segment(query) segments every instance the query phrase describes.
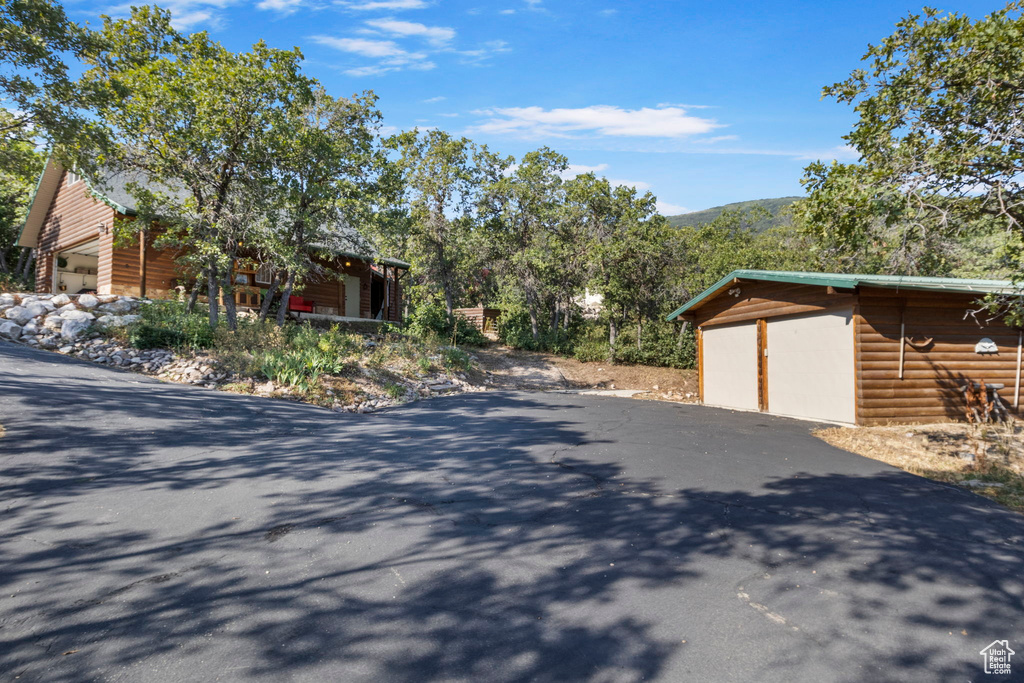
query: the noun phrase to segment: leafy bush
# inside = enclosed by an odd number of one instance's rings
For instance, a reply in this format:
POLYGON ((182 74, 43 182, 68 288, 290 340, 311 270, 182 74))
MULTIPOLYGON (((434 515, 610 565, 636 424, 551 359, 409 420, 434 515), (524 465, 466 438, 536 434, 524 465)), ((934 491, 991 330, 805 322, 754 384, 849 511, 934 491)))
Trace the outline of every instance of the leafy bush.
POLYGON ((425 339, 436 338, 452 342, 458 345, 480 346, 487 343, 486 337, 464 316, 460 314, 449 315, 443 305, 436 303, 424 303, 419 305, 410 317, 408 327, 409 333, 425 339))
POLYGON ((610 356, 610 348, 607 340, 586 338, 578 342, 573 351, 573 357, 581 362, 596 362, 607 361, 610 356))
POLYGON ((614 356, 615 361, 624 363, 682 368, 691 368, 695 367, 696 347, 695 338, 691 328, 684 334, 681 345, 678 335, 678 328, 672 323, 653 322, 644 327, 641 345, 637 348, 635 334, 631 331, 620 335, 616 342, 614 356))
POLYGON ((8 274, 0 273, 0 292, 31 292, 35 290, 33 276, 23 279, 13 274, 8 274))
POLYGON ((155 348, 184 348, 203 349, 210 348, 214 343, 214 332, 209 326, 205 311, 196 310, 189 314, 184 303, 176 301, 156 301, 141 307, 140 312, 142 320, 127 329, 129 343, 136 348, 142 349, 155 348))
POLYGON ((532 329, 529 314, 525 307, 513 305, 502 309, 502 313, 497 322, 497 332, 501 342, 513 348, 529 350, 538 350, 540 346, 540 340, 535 340, 532 335, 532 329))
POLYGON ((469 354, 456 347, 444 347, 441 352, 444 363, 447 368, 465 371, 469 370, 471 366, 471 360, 469 354))

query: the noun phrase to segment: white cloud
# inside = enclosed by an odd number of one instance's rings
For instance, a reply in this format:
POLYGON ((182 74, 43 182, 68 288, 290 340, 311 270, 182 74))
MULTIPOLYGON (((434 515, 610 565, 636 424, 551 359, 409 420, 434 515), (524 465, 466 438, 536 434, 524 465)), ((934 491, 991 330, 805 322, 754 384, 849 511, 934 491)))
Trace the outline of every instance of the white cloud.
POLYGON ((328 36, 311 36, 314 42, 348 53, 379 60, 376 64, 353 67, 345 70, 346 74, 358 77, 377 75, 404 69, 408 69, 424 71, 434 69, 437 64, 428 60, 427 55, 421 52, 409 52, 400 47, 396 42, 388 40, 376 40, 360 38, 340 38, 328 36))
MULTIPOLYGON (((434 55, 445 54, 457 55, 462 64, 479 64, 490 58, 494 54, 510 50, 505 42, 498 40, 486 42, 476 49, 460 51, 451 45, 458 33, 453 28, 400 20, 393 17, 366 20, 361 28, 354 29, 354 33, 365 37, 340 37, 320 35, 311 36, 310 40, 331 48, 376 61, 370 64, 353 65, 344 71, 351 76, 379 75, 404 69, 427 70, 435 68, 436 64, 428 58, 434 55), (411 40, 417 41, 416 50, 410 49, 408 45, 411 40)), ((260 2, 278 5, 301 2, 303 0, 260 0, 260 2)), ((429 102, 437 102, 444 98, 425 100, 429 102)))
POLYGON ((478 65, 483 64, 495 54, 511 51, 505 41, 501 40, 494 40, 483 43, 479 48, 470 50, 458 50, 454 51, 461 57, 462 64, 478 65))
POLYGON ((699 141, 708 144, 712 144, 720 142, 727 141, 738 140, 740 136, 734 135, 724 135, 722 136, 717 136, 709 138, 705 140, 701 140, 699 141))
POLYGON ((605 17, 610 17, 614 16, 618 14, 618 9, 603 9, 598 12, 598 15, 605 17))
POLYGON ((436 96, 421 101, 424 103, 435 103, 443 101, 447 99, 445 96, 436 96))
POLYGON ((256 4, 258 8, 264 10, 276 11, 283 14, 290 14, 294 12, 303 4, 304 0, 262 0, 256 4))
MULTIPOLYGON (((442 48, 448 45, 456 36, 456 30, 447 27, 429 26, 420 23, 403 21, 392 18, 387 18, 367 21, 366 24, 383 32, 398 36, 408 36, 421 37, 437 48, 442 48)), ((266 0, 270 1, 281 1, 279 0, 266 0)))
POLYGON ((659 213, 664 216, 670 216, 688 213, 692 210, 680 205, 677 205, 662 201, 659 199, 657 202, 657 208, 659 213))
POLYGON ((499 14, 506 15, 511 15, 516 14, 516 10, 514 9, 504 9, 499 12, 499 14))
POLYGON ((559 138, 574 137, 581 133, 620 137, 654 137, 677 138, 706 133, 721 126, 715 120, 689 116, 684 109, 678 107, 648 108, 629 110, 607 105, 596 105, 587 107, 571 109, 567 108, 547 110, 536 106, 528 107, 499 108, 474 112, 490 117, 472 129, 476 132, 511 135, 526 138, 554 137, 559 138))
POLYGON ((814 161, 821 160, 829 161, 833 160, 842 161, 854 161, 859 159, 860 155, 855 148, 850 145, 842 145, 824 151, 807 153, 797 157, 797 159, 814 161))
POLYGON ((601 164, 592 166, 577 164, 570 164, 559 176, 564 180, 568 180, 580 175, 588 173, 600 173, 608 168, 608 164, 601 164))
POLYGON ((639 192, 645 192, 651 189, 651 185, 649 183, 642 181, 637 181, 618 179, 609 179, 608 180, 612 186, 618 186, 633 187, 639 192))
POLYGON ((423 9, 429 6, 427 0, 368 0, 361 2, 344 2, 340 4, 345 7, 352 10, 360 11, 383 10, 402 10, 423 9))
MULTIPOLYGON (((238 0, 166 0, 160 5, 171 12, 171 25, 179 31, 188 31, 200 25, 216 28, 223 24, 223 10, 232 5, 237 4, 238 0)), ((135 2, 106 7, 104 12, 115 18, 128 16, 135 2)))
POLYGON ((458 113, 440 113, 439 116, 449 118, 456 118, 460 116, 460 114, 458 113))
POLYGON ((311 37, 315 42, 342 51, 356 54, 367 57, 380 58, 403 56, 408 54, 393 41, 387 40, 377 40, 354 38, 339 38, 319 35, 311 37))

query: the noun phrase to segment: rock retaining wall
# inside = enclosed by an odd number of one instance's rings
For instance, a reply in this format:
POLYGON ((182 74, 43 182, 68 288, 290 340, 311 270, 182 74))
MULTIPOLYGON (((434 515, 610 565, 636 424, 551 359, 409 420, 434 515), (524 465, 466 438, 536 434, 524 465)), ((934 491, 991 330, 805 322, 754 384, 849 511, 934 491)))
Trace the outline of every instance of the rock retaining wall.
POLYGON ((32 346, 53 349, 64 347, 78 340, 94 325, 103 328, 120 327, 139 320, 138 309, 149 301, 126 296, 81 294, 77 295, 60 294, 0 293, 0 337, 22 342, 32 346))

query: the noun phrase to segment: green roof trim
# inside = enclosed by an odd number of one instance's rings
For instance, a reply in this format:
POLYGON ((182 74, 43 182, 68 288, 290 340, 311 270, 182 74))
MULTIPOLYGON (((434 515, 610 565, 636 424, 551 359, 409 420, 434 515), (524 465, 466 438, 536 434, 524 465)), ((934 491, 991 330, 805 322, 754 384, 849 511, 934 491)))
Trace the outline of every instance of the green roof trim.
POLYGON ((749 280, 831 287, 842 289, 854 289, 862 285, 891 289, 900 289, 922 291, 944 291, 981 294, 1014 292, 1018 290, 1011 281, 934 277, 826 273, 787 271, 735 270, 667 316, 666 321, 672 321, 710 299, 737 280, 749 280))
POLYGON ((39 175, 36 186, 32 194, 30 201, 28 202, 24 220, 19 231, 18 237, 14 244, 19 245, 23 236, 25 228, 28 222, 28 216, 33 206, 44 178, 46 170, 52 158, 52 152, 49 152, 45 162, 44 162, 42 170, 39 175))

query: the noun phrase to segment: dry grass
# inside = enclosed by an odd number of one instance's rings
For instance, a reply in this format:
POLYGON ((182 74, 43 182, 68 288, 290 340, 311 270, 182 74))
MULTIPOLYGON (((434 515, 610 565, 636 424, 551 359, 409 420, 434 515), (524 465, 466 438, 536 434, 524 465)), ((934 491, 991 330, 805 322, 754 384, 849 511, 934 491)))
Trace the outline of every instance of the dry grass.
POLYGON ((961 486, 998 502, 1015 511, 1024 512, 1024 428, 1015 423, 1003 425, 972 425, 960 423, 849 428, 839 427, 818 430, 815 435, 832 445, 857 454, 884 462, 909 472, 934 480, 961 486))

